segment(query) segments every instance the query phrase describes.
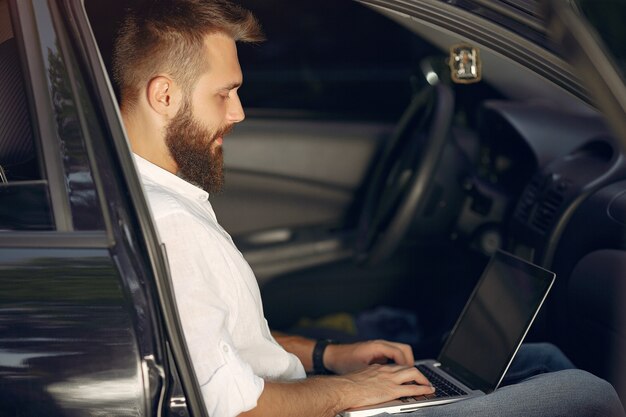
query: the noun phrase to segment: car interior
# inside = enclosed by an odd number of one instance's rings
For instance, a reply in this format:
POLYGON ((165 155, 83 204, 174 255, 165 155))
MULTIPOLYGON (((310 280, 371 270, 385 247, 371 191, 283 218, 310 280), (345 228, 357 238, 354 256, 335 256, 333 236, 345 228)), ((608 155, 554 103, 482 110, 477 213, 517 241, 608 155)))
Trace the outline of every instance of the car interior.
MULTIPOLYGON (((256 13, 269 39, 265 43, 238 47, 245 81, 240 93, 248 117, 225 141, 226 186, 222 194, 210 197, 221 223, 232 236, 258 277, 268 321, 275 330, 302 331, 303 323, 344 314, 354 315, 383 306, 412 312, 419 322, 420 338, 413 345, 416 355, 436 355, 491 254, 501 248, 556 272, 557 282, 527 341, 551 341, 567 353, 576 365, 610 380, 626 400, 626 327, 624 263, 626 165, 619 147, 601 114, 590 105, 580 90, 568 84, 569 74, 557 80, 543 61, 558 60, 554 54, 531 56, 537 48, 555 49, 545 37, 532 44, 511 32, 508 44, 479 44, 483 80, 472 84, 451 83, 449 48, 468 42, 449 31, 401 15, 349 1, 298 2, 245 0, 240 3, 256 13), (517 61, 501 56, 499 48, 513 48, 520 45, 531 51, 517 61)), ((110 60, 111 20, 116 21, 120 10, 94 2, 85 2, 105 63, 110 60)), ((349 340, 365 335, 337 333, 349 340)), ((538 19, 533 8, 525 12, 538 19)))
POLYGON ((0 229, 12 229, 25 230, 29 228, 40 230, 48 229, 52 226, 48 208, 45 183, 41 176, 39 164, 35 151, 35 143, 30 120, 25 83, 22 75, 17 46, 8 24, 1 22, 4 29, 0 35, 0 81, 4 85, 2 102, 0 108, 0 200, 11 201, 11 205, 5 204, 0 205, 0 229))
MULTIPOLYGON (((268 39, 265 43, 238 47, 245 81, 240 93, 248 118, 224 140, 226 187, 210 200, 220 221, 255 271, 262 293, 266 318, 274 330, 310 332, 312 323, 384 307, 409 313, 418 320, 419 336, 412 344, 417 357, 436 355, 491 255, 500 248, 557 273, 556 283, 526 341, 548 341, 560 347, 577 366, 611 381, 626 404, 626 165, 617 138, 544 34, 515 27, 503 33, 508 42, 485 38, 472 41, 444 27, 376 6, 376 1, 321 0, 314 2, 287 0, 241 0, 260 19, 268 39), (480 51, 482 79, 469 85, 452 82, 450 48, 466 43, 480 51)), ((0 199, 17 205, 0 205, 0 228, 45 230, 53 225, 48 210, 29 212, 27 208, 49 204, 43 171, 36 156, 20 72, 18 53, 10 36, 0 38, 0 80, 11 100, 0 101, 0 199)), ((125 2, 84 1, 105 68, 110 69, 112 42, 125 2)), ((366 336, 334 326, 335 336, 350 341, 366 336)), ((540 19, 528 8, 526 19, 540 19)))

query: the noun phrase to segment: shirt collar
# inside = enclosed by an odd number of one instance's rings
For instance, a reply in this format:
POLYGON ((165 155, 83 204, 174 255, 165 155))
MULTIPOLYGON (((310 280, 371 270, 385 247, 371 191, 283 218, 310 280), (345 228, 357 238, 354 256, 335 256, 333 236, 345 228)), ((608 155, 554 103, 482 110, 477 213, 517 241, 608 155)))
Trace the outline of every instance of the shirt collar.
POLYGON ((136 154, 132 154, 134 155, 135 162, 141 175, 155 183, 167 188, 176 193, 180 194, 199 200, 207 201, 209 196, 207 192, 164 169, 143 158, 136 154))

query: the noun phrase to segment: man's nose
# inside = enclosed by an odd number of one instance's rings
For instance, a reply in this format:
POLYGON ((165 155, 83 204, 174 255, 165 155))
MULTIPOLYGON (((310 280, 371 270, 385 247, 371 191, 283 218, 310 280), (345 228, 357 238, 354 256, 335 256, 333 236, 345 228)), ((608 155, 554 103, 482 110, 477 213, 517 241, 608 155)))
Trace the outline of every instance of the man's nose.
POLYGON ((229 103, 230 105, 228 111, 228 118, 230 123, 239 123, 245 119, 245 113, 238 95, 235 92, 229 103))

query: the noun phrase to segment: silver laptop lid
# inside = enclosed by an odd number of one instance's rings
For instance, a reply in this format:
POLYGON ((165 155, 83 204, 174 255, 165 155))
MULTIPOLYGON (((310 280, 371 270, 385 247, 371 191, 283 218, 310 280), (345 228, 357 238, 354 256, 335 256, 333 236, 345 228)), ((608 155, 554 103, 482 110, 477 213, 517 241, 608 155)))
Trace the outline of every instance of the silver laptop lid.
POLYGON ((473 389, 479 389, 487 393, 494 391, 499 385, 554 282, 555 274, 504 252, 498 251, 492 258, 475 288, 441 352, 438 359, 443 369, 473 389))

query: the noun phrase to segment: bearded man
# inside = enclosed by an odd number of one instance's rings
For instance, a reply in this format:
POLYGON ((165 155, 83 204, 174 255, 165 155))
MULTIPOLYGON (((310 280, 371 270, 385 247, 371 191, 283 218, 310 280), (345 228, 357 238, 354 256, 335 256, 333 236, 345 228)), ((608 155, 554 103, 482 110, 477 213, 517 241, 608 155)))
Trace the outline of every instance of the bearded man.
MULTIPOLYGON (((256 416, 332 416, 348 408, 369 405, 399 398, 434 393, 428 381, 413 365, 414 359, 409 346, 385 341, 330 346, 303 338, 271 334, 264 316, 259 289, 254 274, 216 218, 208 200, 209 194, 219 191, 223 183, 222 143, 229 131, 246 117, 237 93, 243 81, 237 56, 236 41, 253 42, 263 39, 259 25, 249 12, 222 0, 147 0, 127 13, 116 41, 114 55, 114 77, 120 89, 120 109, 160 238, 166 247, 177 304, 185 338, 205 404, 211 417, 256 416), (340 375, 307 378, 304 372, 326 368, 340 375), (392 360, 394 365, 377 365, 392 360)), ((502 389, 489 396, 421 411, 425 415, 465 415, 476 410, 483 415, 538 416, 548 411, 549 415, 621 415, 621 405, 610 385, 582 371, 564 371, 502 389), (538 406, 524 401, 528 396, 543 396, 538 406)))

